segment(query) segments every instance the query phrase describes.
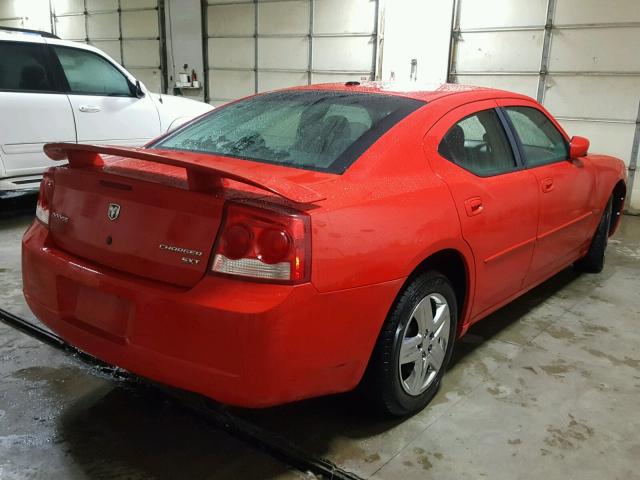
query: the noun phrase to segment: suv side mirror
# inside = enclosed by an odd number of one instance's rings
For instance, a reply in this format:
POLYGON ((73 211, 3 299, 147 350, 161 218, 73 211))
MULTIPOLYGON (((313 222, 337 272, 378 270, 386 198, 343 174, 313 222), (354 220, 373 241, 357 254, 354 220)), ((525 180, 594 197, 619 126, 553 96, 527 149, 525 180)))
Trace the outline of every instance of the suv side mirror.
POLYGON ((142 88, 141 84, 139 80, 136 80, 135 87, 135 95, 137 98, 141 98, 145 96, 145 94, 142 88))
POLYGON ((571 160, 586 156, 587 155, 590 144, 589 140, 587 138, 578 136, 571 137, 570 143, 569 156, 571 160))

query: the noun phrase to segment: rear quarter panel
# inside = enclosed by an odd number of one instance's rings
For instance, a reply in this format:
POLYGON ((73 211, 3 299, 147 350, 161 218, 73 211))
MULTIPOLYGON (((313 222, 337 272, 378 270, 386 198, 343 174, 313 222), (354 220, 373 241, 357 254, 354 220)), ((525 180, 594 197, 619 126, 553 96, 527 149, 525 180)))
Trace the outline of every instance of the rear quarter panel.
POLYGON ((432 171, 423 153, 422 140, 425 133, 434 120, 431 109, 422 107, 389 131, 354 163, 347 172, 333 181, 316 187, 328 196, 321 210, 312 213, 312 281, 319 291, 324 292, 359 287, 405 278, 428 256, 443 249, 459 250, 467 260, 472 255, 462 239, 458 217, 448 188, 432 171))

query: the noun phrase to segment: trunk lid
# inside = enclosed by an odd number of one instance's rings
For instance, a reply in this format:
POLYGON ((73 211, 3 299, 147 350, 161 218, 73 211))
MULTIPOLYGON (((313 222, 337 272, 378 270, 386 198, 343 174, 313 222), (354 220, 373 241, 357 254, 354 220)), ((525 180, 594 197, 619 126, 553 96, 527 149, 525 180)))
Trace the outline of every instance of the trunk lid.
POLYGON ((205 273, 221 220, 224 200, 216 196, 96 171, 87 171, 65 168, 55 170, 55 191, 51 209, 50 228, 54 242, 63 250, 101 265, 132 274, 185 287, 193 286, 205 273))
POLYGON ((308 180, 326 179, 326 175, 308 172, 291 176, 282 175, 287 170, 277 166, 266 166, 261 169, 253 162, 185 152, 75 144, 46 144, 45 153, 54 160, 68 160, 68 167, 54 169, 54 188, 49 227, 55 244, 64 251, 115 270, 184 287, 194 286, 207 271, 211 254, 222 219, 226 192, 225 181, 240 184, 251 190, 267 191, 296 203, 310 203, 325 199, 323 195, 308 186, 308 180))

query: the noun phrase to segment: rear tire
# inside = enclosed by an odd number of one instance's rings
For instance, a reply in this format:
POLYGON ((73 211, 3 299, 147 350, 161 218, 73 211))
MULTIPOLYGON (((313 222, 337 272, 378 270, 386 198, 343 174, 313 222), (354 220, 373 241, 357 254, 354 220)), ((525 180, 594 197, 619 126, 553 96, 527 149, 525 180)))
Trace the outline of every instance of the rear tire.
POLYGON ((605 251, 607 246, 610 229, 612 212, 612 196, 608 201, 588 251, 586 255, 575 263, 575 266, 578 270, 591 273, 600 273, 603 269, 604 265, 605 251))
POLYGON ((401 291, 381 330, 366 373, 363 385, 368 398, 384 415, 403 416, 422 410, 437 392, 442 377, 451 357, 456 336, 458 315, 456 297, 451 283, 445 276, 435 271, 429 271, 415 278, 401 291))

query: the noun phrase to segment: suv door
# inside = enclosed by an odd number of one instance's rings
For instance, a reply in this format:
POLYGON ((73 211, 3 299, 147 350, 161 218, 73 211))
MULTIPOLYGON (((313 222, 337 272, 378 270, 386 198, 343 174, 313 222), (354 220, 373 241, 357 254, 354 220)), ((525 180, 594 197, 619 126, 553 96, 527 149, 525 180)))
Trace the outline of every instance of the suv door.
POLYGON ((595 176, 589 164, 582 160, 569 160, 568 138, 552 120, 534 104, 524 101, 501 101, 502 110, 512 125, 525 165, 536 178, 538 185, 540 208, 536 245, 527 284, 538 283, 576 260, 593 234, 595 176))
POLYGON ((51 47, 57 56, 68 85, 68 95, 75 117, 78 142, 102 143, 132 145, 143 145, 160 134, 160 120, 155 105, 148 94, 139 99, 135 94, 135 87, 123 72, 104 57, 91 51, 53 44, 51 47))
POLYGON ((532 257, 537 228, 538 212, 537 184, 534 176, 523 168, 513 142, 493 101, 482 101, 465 105, 450 112, 434 125, 427 135, 426 144, 433 169, 447 184, 456 205, 463 237, 474 253, 476 286, 471 311, 472 321, 503 304, 520 291, 532 257))
POLYGON ((61 92, 54 75, 45 45, 37 42, 0 41, 0 159, 5 168, 2 177, 22 177, 34 175, 33 179, 16 179, 2 182, 1 190, 22 188, 30 186, 37 187, 40 180, 38 175, 47 167, 54 163, 43 154, 43 143, 60 141, 76 142, 76 135, 73 114, 66 95, 61 92))

